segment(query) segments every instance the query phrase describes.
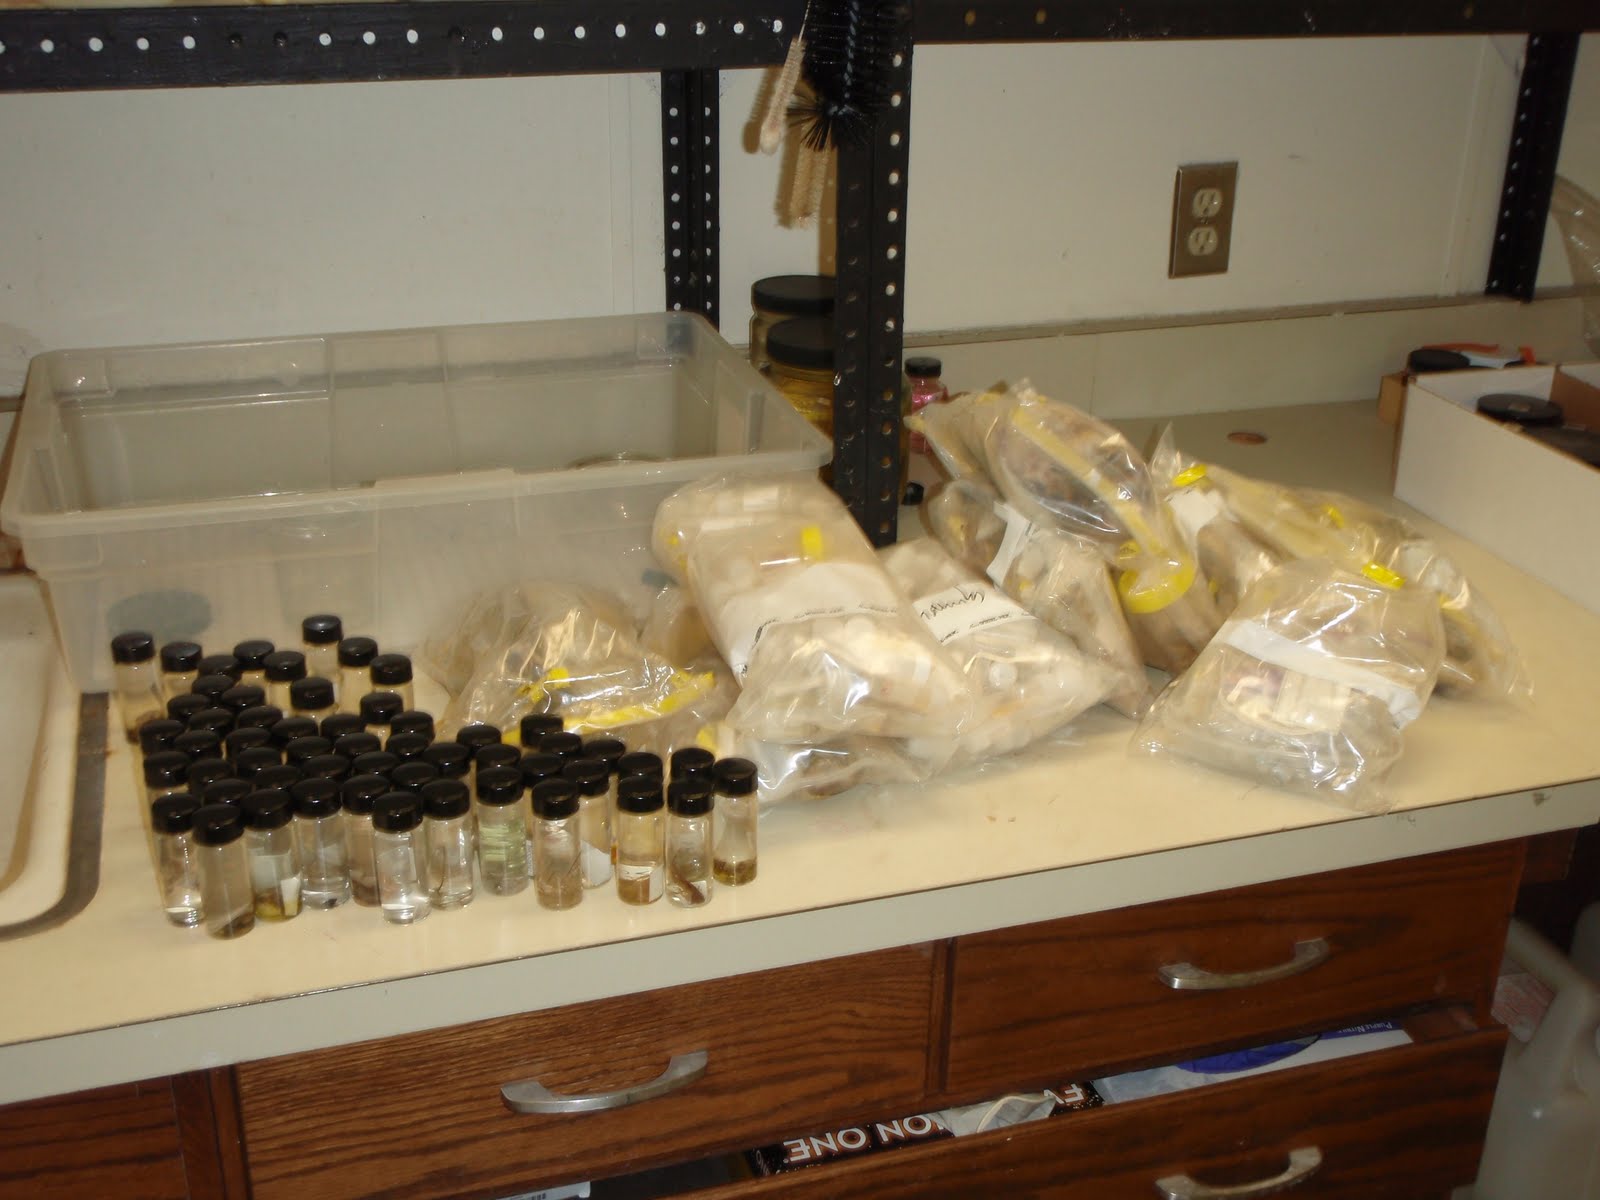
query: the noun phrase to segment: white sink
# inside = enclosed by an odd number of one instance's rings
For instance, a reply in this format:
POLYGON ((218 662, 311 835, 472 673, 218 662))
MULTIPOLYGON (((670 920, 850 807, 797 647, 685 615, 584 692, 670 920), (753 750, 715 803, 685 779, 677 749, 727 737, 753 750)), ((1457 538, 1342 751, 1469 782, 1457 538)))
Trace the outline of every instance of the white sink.
POLYGON ((67 679, 37 580, 25 574, 0 574, 0 930, 45 913, 62 898, 67 882, 73 797, 78 697, 67 679))

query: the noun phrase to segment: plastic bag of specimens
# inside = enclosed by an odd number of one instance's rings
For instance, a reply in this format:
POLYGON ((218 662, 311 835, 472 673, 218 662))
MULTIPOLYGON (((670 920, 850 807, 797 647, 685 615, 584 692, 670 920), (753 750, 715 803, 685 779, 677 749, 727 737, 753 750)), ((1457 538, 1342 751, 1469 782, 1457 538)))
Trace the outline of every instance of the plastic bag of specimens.
POLYGON ((1139 728, 1134 745, 1147 751, 1165 753, 1287 788, 1313 792, 1368 813, 1386 810, 1379 784, 1402 752, 1402 729, 1419 716, 1434 687, 1444 653, 1444 633, 1435 598, 1374 567, 1371 576, 1354 574, 1324 559, 1282 565, 1257 582, 1194 665, 1161 695, 1139 728))
POLYGON ((1110 673, 1085 656, 1064 636, 1030 614, 984 578, 962 566, 931 539, 916 539, 883 548, 878 556, 929 632, 960 664, 973 698, 972 712, 957 733, 953 763, 967 763, 1015 751, 1057 730, 1105 698, 1113 679, 1110 673))
POLYGON ((764 482, 741 479, 714 479, 687 485, 661 503, 654 524, 653 545, 662 565, 687 580, 707 627, 742 688, 727 720, 740 733, 761 741, 789 744, 826 742, 845 735, 907 740, 944 750, 970 707, 961 673, 902 600, 844 506, 832 492, 812 478, 764 482))

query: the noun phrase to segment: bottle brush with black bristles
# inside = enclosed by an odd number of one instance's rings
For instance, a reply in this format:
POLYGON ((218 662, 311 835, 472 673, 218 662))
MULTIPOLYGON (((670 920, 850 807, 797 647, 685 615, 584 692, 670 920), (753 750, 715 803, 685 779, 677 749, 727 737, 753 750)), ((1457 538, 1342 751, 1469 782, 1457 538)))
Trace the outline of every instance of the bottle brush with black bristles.
POLYGON ((864 146, 889 96, 898 0, 810 0, 804 24, 803 70, 812 94, 795 102, 789 118, 799 125, 806 144, 818 152, 839 145, 864 146))

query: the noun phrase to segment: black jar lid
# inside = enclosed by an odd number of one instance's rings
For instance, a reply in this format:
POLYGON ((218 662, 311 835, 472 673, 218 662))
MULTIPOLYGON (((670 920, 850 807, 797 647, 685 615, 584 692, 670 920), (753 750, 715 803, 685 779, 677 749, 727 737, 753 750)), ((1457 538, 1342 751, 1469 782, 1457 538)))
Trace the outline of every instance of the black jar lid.
POLYGON ((398 764, 389 775, 391 782, 396 789, 418 793, 423 786, 440 778, 440 772, 434 764, 418 759, 398 764))
POLYGON ((518 768, 527 784, 531 785, 544 779, 561 777, 566 761, 556 754, 530 753, 522 756, 519 761, 518 768))
POLYGON ((138 730, 138 737, 141 753, 145 755, 171 749, 172 741, 187 729, 187 722, 168 718, 162 718, 145 722, 138 730))
POLYGON ((208 675, 227 675, 235 684, 240 680, 243 669, 236 655, 228 653, 219 653, 203 657, 197 667, 198 673, 203 676, 208 675))
POLYGON ((373 774, 386 776, 399 765, 399 761, 394 755, 381 750, 361 754, 352 759, 351 764, 353 773, 357 775, 373 774))
POLYGON ((713 802, 710 779, 704 776, 689 776, 672 781, 667 787, 667 802, 670 813, 683 817, 698 817, 712 812, 713 802))
POLYGON ((282 710, 274 705, 262 704, 249 707, 237 713, 235 717, 235 729, 260 727, 269 731, 285 718, 282 710))
POLYGON ((413 709, 403 711, 391 719, 390 726, 392 734, 413 734, 423 736, 426 741, 431 743, 437 734, 433 716, 425 711, 413 709))
POLYGON ((716 757, 710 751, 698 746, 690 746, 675 750, 671 755, 670 768, 670 776, 673 781, 693 776, 707 776, 713 769, 716 757))
POLYGON ((474 756, 474 764, 478 772, 488 769, 507 767, 517 768, 523 755, 518 747, 501 743, 481 747, 474 756))
POLYGON ((128 631, 114 636, 110 643, 113 662, 120 664, 134 664, 150 661, 155 655, 155 641, 150 633, 142 631, 128 631))
POLYGON ((319 776, 306 778, 294 783, 290 789, 295 814, 310 818, 322 818, 334 815, 341 811, 340 785, 333 779, 319 776))
POLYGON ((259 788, 287 788, 304 777, 301 771, 296 765, 281 763, 276 765, 269 765, 256 772, 251 781, 259 788))
POLYGON ((338 712, 322 718, 319 723, 319 735, 327 738, 336 744, 338 739, 346 734, 363 732, 365 728, 364 724, 358 714, 352 713, 338 712))
POLYGON ((377 734, 366 731, 364 727, 360 731, 343 734, 333 741, 334 751, 348 758, 353 759, 365 754, 379 752, 383 746, 382 740, 377 734))
POLYGON ((166 710, 168 717, 186 723, 189 716, 198 711, 215 706, 213 700, 209 697, 191 692, 173 696, 167 703, 166 710))
POLYGON ((362 696, 358 704, 358 710, 365 724, 387 726, 394 716, 405 710, 404 699, 398 693, 391 691, 374 691, 362 696))
POLYGON ((530 749, 536 747, 542 737, 548 734, 563 732, 565 723, 560 716, 550 713, 533 713, 523 716, 519 723, 519 739, 522 746, 530 749))
POLYGON ((581 758, 566 762, 562 771, 562 777, 571 782, 582 796, 598 796, 606 793, 610 784, 610 768, 603 759, 593 758, 581 758))
POLYGON ((218 673, 206 673, 197 677, 190 687, 191 693, 207 698, 211 705, 220 705, 221 697, 237 685, 236 679, 229 675, 218 673))
POLYGON ((939 358, 932 356, 916 356, 906 358, 904 362, 904 371, 907 376, 913 378, 938 378, 942 373, 942 362, 939 358))
POLYGON ((291 682, 305 678, 307 671, 304 654, 294 650, 277 650, 263 659, 266 678, 273 682, 291 682))
POLYGON ((293 708, 301 710, 319 711, 333 707, 335 701, 335 690, 332 682, 324 678, 314 676, 294 681, 290 686, 290 701, 293 708))
POLYGON ((422 809, 420 797, 410 792, 391 792, 378 799, 372 811, 372 822, 375 830, 390 833, 404 833, 416 829, 422 822, 422 809))
POLYGON ((502 733, 496 726, 485 723, 473 723, 462 726, 452 740, 469 747, 475 758, 477 752, 485 746, 502 744, 502 733))
POLYGON ((298 764, 305 778, 326 778, 336 781, 341 781, 352 773, 351 759, 335 753, 314 755, 298 764))
POLYGON ((823 316, 835 311, 835 280, 832 276, 800 274, 772 276, 756 280, 751 286, 751 306, 767 312, 797 316, 823 316))
POLYGON ((379 654, 370 661, 371 680, 375 688, 384 688, 401 685, 412 681, 413 677, 412 663, 408 656, 396 653, 379 654))
POLYGON ((264 689, 256 685, 244 684, 236 684, 221 694, 218 698, 219 705, 236 714, 255 707, 266 706, 266 694, 264 689))
POLYGON ((265 670, 265 659, 275 651, 275 646, 271 641, 263 639, 249 639, 237 643, 231 652, 243 670, 265 670))
POLYGON ((259 831, 266 831, 285 827, 293 817, 293 799, 289 789, 281 787, 257 788, 245 797, 240 805, 247 828, 259 831))
POLYGON ((660 781, 664 774, 664 766, 660 756, 650 751, 633 751, 623 755, 617 760, 616 769, 620 778, 639 775, 652 776, 660 781))
POLYGON ((235 714, 230 710, 220 706, 200 709, 189 716, 186 723, 189 730, 208 730, 222 737, 232 730, 235 724, 235 714))
POLYGON ((610 737, 597 737, 588 739, 583 743, 582 758, 589 759, 599 759, 605 762, 609 771, 615 771, 618 761, 627 752, 625 743, 621 739, 610 737))
POLYGON ((342 639, 338 645, 338 661, 342 667, 359 668, 368 667, 377 654, 378 648, 376 641, 369 637, 355 636, 342 639))
POLYGON ((472 757, 470 748, 456 741, 434 741, 423 754, 423 759, 438 767, 442 776, 446 778, 458 779, 466 775, 470 767, 472 757))
POLYGON ((420 791, 426 817, 447 821, 466 815, 470 810, 470 795, 465 784, 458 779, 439 778, 425 784, 420 791))
POLYGON ((302 637, 305 643, 318 646, 336 644, 343 639, 342 622, 338 616, 330 614, 318 614, 305 617, 301 624, 302 637))
POLYGON ((572 780, 552 778, 540 781, 531 788, 531 805, 534 815, 544 820, 556 820, 572 817, 579 809, 579 788, 572 780))
POLYGON ((207 785, 200 794, 200 798, 204 804, 239 804, 245 795, 254 790, 250 782, 234 777, 217 780, 207 785))
POLYGON ((345 810, 358 815, 371 814, 376 799, 392 791, 388 779, 378 774, 356 774, 345 780, 340 789, 342 803, 345 810))
POLYGON ((271 731, 274 743, 282 748, 292 741, 302 737, 318 736, 318 722, 313 718, 308 716, 292 715, 284 717, 271 727, 271 731))
POLYGON ((159 653, 159 661, 163 671, 174 673, 196 671, 203 656, 203 649, 200 644, 190 641, 172 641, 161 646, 159 653))
POLYGON ((751 760, 735 757, 719 759, 712 771, 717 793, 733 796, 744 796, 753 794, 757 787, 758 769, 751 760))
POLYGON ((291 740, 284 745, 285 761, 298 766, 313 757, 332 754, 332 744, 328 739, 315 735, 306 735, 291 740))
POLYGON ((254 777, 258 772, 267 768, 282 765, 282 753, 280 748, 274 745, 260 745, 241 750, 233 756, 233 764, 236 772, 243 778, 249 779, 254 777))
POLYGON ((204 729, 190 729, 173 740, 173 748, 187 755, 191 761, 204 758, 222 756, 221 738, 215 731, 204 729))
POLYGON ((571 731, 544 735, 539 741, 538 750, 542 753, 557 755, 564 760, 575 760, 583 755, 583 741, 580 735, 571 731))
POLYGON ((193 826, 193 816, 202 805, 194 796, 173 795, 156 800, 149 807, 154 832, 166 834, 178 834, 189 832, 193 826))
POLYGON ((775 324, 768 333, 766 346, 769 358, 775 363, 807 369, 832 370, 835 364, 834 329, 831 319, 820 317, 799 317, 775 324))
POLYGON ((479 771, 476 778, 478 799, 481 803, 498 806, 515 803, 522 797, 525 784, 520 770, 508 767, 497 767, 479 771))
POLYGON ((188 769, 192 762, 188 755, 178 750, 162 750, 145 756, 143 763, 143 775, 146 785, 152 787, 172 787, 186 784, 188 769))
POLYGON ((1477 411, 1495 420, 1515 423, 1524 427, 1558 426, 1563 423, 1564 413, 1560 404, 1541 396, 1512 392, 1494 392, 1479 397, 1476 404, 1477 411))
POLYGON ((235 773, 231 764, 221 758, 202 758, 191 762, 186 773, 186 780, 189 791, 197 795, 202 793, 207 786, 222 779, 233 777, 235 773))
POLYGON ((625 776, 618 781, 617 804, 620 811, 645 814, 659 811, 663 805, 662 781, 659 776, 647 774, 625 776))
POLYGON ((384 748, 395 756, 402 764, 415 760, 421 760, 430 744, 426 737, 417 733, 407 733, 395 734, 391 723, 391 733, 384 748))
POLYGON ((223 846, 236 841, 242 836, 244 828, 242 813, 239 807, 231 804, 207 804, 199 807, 192 815, 193 839, 203 846, 223 846))

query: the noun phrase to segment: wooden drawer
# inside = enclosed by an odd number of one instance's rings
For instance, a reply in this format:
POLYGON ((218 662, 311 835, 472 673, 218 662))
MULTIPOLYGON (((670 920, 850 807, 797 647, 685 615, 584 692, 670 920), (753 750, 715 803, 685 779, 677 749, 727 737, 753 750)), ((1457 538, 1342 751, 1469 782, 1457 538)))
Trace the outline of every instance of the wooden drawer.
MULTIPOLYGON (((1183 1174, 1202 1184, 1237 1186, 1271 1178, 1289 1168, 1291 1152, 1315 1148, 1321 1165, 1285 1193, 1299 1200, 1437 1200, 1474 1178, 1506 1035, 1500 1028, 1478 1031, 1460 1011, 1431 1014, 1412 1028, 1417 1044, 1156 1098, 1075 1113, 1015 1128, 889 1152, 695 1193, 692 1200, 973 1200, 978 1197, 1027 1197, 1031 1200, 1149 1200, 1162 1195, 1155 1182, 1183 1174)), ((1242 1196, 1280 1194, 1262 1190, 1228 1194, 1242 1196)))
POLYGON ((927 946, 903 948, 247 1064, 237 1071, 254 1200, 378 1197, 477 1197, 594 1177, 749 1145, 838 1119, 914 1107, 926 1089, 933 953, 927 946), (558 1095, 607 1092, 640 1085, 662 1074, 672 1056, 707 1055, 704 1075, 655 1099, 607 1111, 532 1116, 511 1111, 500 1095, 502 1085, 534 1078, 558 1095))
POLYGON ((1315 1031, 1425 1005, 1465 1001, 1485 1016, 1520 869, 1521 843, 1502 843, 960 938, 953 954, 946 1092, 973 1096, 1011 1086, 1104 1074, 1106 1069, 1180 1060, 1212 1047, 1247 1044, 1287 1033, 1315 1031), (1211 972, 1249 972, 1294 960, 1297 945, 1325 941, 1326 958, 1301 949, 1307 968, 1266 982, 1208 990, 1176 990, 1162 981, 1162 967, 1182 963, 1211 972))

